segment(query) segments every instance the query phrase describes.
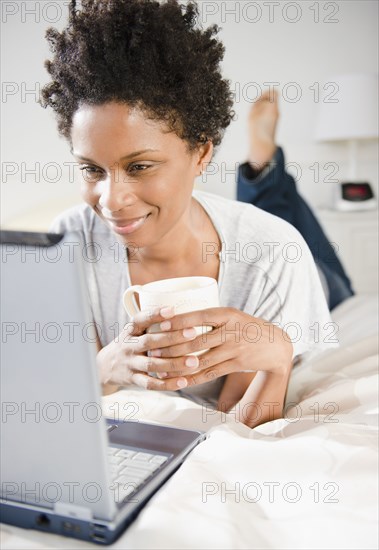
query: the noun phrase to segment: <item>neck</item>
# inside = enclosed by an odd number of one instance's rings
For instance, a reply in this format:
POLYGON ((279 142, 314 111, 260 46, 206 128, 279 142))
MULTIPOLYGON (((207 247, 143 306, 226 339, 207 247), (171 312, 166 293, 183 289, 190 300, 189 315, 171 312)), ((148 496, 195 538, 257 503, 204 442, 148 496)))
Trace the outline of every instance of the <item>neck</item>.
POLYGON ((161 268, 168 268, 186 263, 192 258, 199 253, 199 247, 202 241, 201 236, 205 226, 205 214, 200 206, 193 198, 188 208, 178 222, 161 238, 159 242, 150 247, 140 248, 133 256, 145 265, 147 264, 158 270, 161 268))
POLYGON ((133 255, 133 261, 129 263, 129 273, 131 284, 145 284, 152 281, 176 277, 193 276, 207 276, 217 279, 219 272, 219 259, 218 252, 221 248, 220 240, 210 219, 199 203, 193 199, 185 215, 181 216, 180 221, 165 235, 160 240, 157 244, 151 247, 138 249, 137 253, 133 255), (204 257, 203 243, 209 243, 204 257), (210 244, 213 252, 209 253, 210 244))

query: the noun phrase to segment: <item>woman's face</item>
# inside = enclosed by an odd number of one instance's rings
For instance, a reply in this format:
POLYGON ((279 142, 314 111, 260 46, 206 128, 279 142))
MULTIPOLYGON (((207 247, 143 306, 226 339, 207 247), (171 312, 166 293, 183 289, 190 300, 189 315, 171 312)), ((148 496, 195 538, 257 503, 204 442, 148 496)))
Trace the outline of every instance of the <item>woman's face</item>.
POLYGON ((97 106, 84 106, 78 109, 73 118, 71 137, 73 152, 83 172, 82 197, 108 225, 116 233, 121 236, 125 244, 132 243, 142 248, 152 246, 171 233, 175 238, 175 231, 181 228, 181 221, 190 213, 191 197, 195 177, 200 174, 204 162, 209 162, 212 154, 212 145, 208 143, 192 153, 188 152, 185 142, 172 132, 168 132, 162 123, 147 119, 140 110, 131 108, 126 105, 113 102, 97 106))

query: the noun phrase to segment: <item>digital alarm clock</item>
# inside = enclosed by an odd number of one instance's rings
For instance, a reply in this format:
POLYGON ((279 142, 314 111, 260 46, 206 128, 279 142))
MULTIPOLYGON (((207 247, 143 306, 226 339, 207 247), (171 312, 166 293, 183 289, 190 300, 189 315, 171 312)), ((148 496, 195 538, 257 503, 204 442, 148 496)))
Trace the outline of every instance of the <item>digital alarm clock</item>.
POLYGON ((365 182, 347 182, 345 183, 337 184, 335 188, 334 206, 338 210, 346 211, 365 210, 369 210, 377 208, 377 201, 374 196, 372 189, 369 183, 365 182))

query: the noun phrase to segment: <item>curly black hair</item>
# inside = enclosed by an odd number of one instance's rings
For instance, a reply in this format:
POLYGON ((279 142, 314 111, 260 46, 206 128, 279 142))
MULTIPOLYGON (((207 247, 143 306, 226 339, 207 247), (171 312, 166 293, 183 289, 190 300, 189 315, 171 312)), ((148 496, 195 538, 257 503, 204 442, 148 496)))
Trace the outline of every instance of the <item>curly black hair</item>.
POLYGON ((196 2, 189 2, 184 6, 177 0, 156 1, 152 0, 82 0, 80 11, 76 5, 76 0, 70 0, 68 26, 62 32, 50 27, 45 34, 54 58, 44 63, 53 80, 42 89, 41 102, 43 107, 51 106, 57 115, 59 133, 69 140, 73 115, 82 104, 100 105, 110 101, 115 101, 139 108, 148 118, 164 121, 169 129, 185 141, 192 150, 209 139, 216 146, 220 144, 224 131, 233 119, 233 97, 228 80, 222 78, 219 65, 224 55, 224 46, 215 36, 220 29, 215 24, 205 30, 198 28, 199 11, 196 2))

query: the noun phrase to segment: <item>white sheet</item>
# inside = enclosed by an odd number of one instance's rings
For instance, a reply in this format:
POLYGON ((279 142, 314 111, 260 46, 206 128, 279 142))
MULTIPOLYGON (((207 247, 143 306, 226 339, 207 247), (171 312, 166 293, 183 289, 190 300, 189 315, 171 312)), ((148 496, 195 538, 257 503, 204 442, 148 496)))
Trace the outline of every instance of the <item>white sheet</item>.
MULTIPOLYGON (((378 325, 377 298, 372 296, 352 297, 335 310, 332 317, 339 327, 340 349, 330 351, 315 359, 309 358, 293 371, 287 398, 286 418, 269 423, 252 430, 235 422, 233 416, 208 411, 183 398, 136 389, 125 391, 104 398, 104 411, 109 417, 119 413, 121 418, 131 418, 209 430, 209 438, 195 450, 180 469, 146 506, 136 521, 112 547, 140 549, 232 549, 373 549, 378 547, 377 516, 377 449, 378 325)), ((95 545, 61 537, 2 525, 1 547, 5 549, 89 548, 95 545)))

